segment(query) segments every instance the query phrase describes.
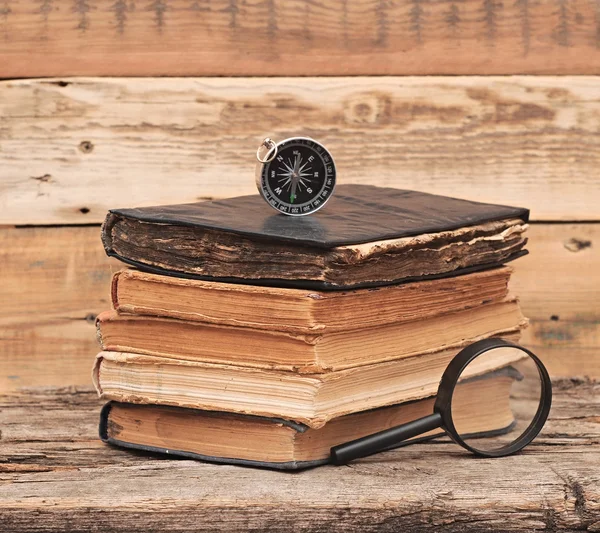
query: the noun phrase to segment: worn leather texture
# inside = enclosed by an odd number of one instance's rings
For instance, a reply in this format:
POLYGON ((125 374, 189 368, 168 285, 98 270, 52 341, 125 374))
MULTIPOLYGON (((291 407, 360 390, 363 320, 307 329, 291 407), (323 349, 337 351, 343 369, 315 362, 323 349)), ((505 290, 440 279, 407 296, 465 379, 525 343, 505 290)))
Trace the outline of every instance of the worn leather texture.
POLYGON ((338 185, 328 204, 316 213, 303 217, 294 217, 278 214, 257 194, 216 201, 176 205, 110 210, 114 214, 139 221, 197 227, 244 235, 258 239, 329 249, 340 245, 357 244, 451 230, 511 218, 519 218, 527 222, 530 210, 523 208, 475 202, 415 191, 354 184, 338 185))

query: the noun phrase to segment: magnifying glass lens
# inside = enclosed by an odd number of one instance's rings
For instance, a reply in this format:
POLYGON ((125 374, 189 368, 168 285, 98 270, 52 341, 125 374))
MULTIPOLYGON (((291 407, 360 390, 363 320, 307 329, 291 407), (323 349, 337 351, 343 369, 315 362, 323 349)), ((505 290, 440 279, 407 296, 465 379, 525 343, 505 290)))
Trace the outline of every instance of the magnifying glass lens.
POLYGON ((505 346, 492 349, 483 353, 474 359, 465 367, 458 381, 465 386, 454 387, 451 402, 451 413, 456 432, 466 445, 477 451, 493 453, 513 444, 524 434, 536 419, 542 400, 542 379, 535 361, 524 352, 515 348, 505 346), (474 404, 484 408, 473 409, 474 404))

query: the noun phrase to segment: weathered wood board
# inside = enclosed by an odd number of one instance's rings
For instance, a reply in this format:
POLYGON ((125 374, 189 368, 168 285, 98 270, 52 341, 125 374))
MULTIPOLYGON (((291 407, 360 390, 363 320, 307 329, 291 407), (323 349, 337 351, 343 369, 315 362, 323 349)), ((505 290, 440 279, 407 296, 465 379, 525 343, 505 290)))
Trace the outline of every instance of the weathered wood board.
POLYGON ((597 322, 600 318, 600 224, 564 224, 531 224, 527 232, 529 255, 513 263, 516 272, 511 282, 511 289, 521 297, 521 302, 527 315, 536 320, 544 320, 556 322, 597 322))
POLYGON ((553 375, 562 376, 574 375, 600 377, 600 226, 596 224, 535 224, 530 228, 528 247, 532 253, 514 263, 516 271, 511 283, 511 289, 520 296, 524 312, 531 320, 531 326, 525 333, 523 342, 543 357, 553 375))
POLYGON ((235 0, 146 0, 134 2, 107 0, 3 0, 0 5, 0 77, 25 77, 67 75, 161 76, 186 75, 384 75, 425 74, 600 74, 600 26, 597 2, 588 0, 557 0, 502 2, 483 0, 442 0, 431 2, 416 0, 321 0, 277 0, 257 1, 235 0))
POLYGON ((363 77, 355 78, 127 79, 17 80, 0 82, 0 224, 72 224, 101 222, 108 208, 194 201, 256 193, 253 176, 257 144, 267 135, 280 140, 295 135, 313 136, 323 142, 337 159, 339 181, 407 188, 530 207, 533 220, 600 221, 600 77, 363 77))
MULTIPOLYGON (((121 266, 117 261, 107 259, 100 243, 98 226, 77 227, 7 228, 0 229, 0 260, 2 264, 3 282, 0 286, 0 300, 9 304, 0 307, 0 390, 15 390, 30 386, 89 385, 93 358, 98 350, 94 326, 95 315, 110 307, 110 275, 121 266)), ((510 288, 521 298, 524 313, 532 322, 525 335, 525 343, 541 355, 555 376, 574 375, 600 377, 600 249, 600 224, 533 224, 528 232, 530 255, 513 263, 516 271, 510 288)))
POLYGON ((119 263, 107 258, 101 245, 99 226, 87 227, 33 228, 0 228, 0 261, 1 267, 0 302, 0 391, 29 386, 48 385, 91 384, 90 372, 93 356, 98 350, 95 335, 95 318, 98 313, 110 307, 110 282, 112 272, 119 268, 119 263))
POLYGON ((95 432, 101 403, 89 389, 40 389, 21 395, 0 397, 0 425, 2 432, 0 451, 0 524, 10 533, 97 530, 122 533, 146 531, 339 531, 416 532, 427 528, 448 533, 494 531, 598 531, 600 527, 600 472, 597 465, 600 452, 600 384, 567 379, 556 384, 553 408, 543 433, 522 454, 500 459, 477 459, 452 443, 430 443, 410 446, 354 462, 344 467, 327 466, 294 474, 232 466, 215 465, 114 448, 100 443, 95 432))

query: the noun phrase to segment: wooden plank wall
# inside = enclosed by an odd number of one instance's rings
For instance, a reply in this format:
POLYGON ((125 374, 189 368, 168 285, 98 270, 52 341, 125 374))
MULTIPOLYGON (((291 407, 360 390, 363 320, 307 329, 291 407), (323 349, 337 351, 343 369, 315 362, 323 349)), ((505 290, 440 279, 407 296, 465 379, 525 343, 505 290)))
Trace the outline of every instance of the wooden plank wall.
POLYGON ((282 138, 300 133, 318 138, 331 148, 339 167, 340 181, 402 187, 531 207, 530 255, 516 262, 513 286, 532 322, 525 342, 543 356, 554 375, 600 376, 600 81, 600 9, 595 2, 572 0, 504 3, 481 0, 388 1, 178 1, 145 2, 0 0, 0 83, 0 364, 0 392, 39 386, 87 385, 95 348, 94 315, 107 308, 110 274, 120 266, 105 257, 99 241, 99 225, 109 207, 190 201, 253 193, 254 148, 265 135, 282 138), (154 76, 143 78, 97 78, 105 75, 154 76))
POLYGON ((341 181, 413 188, 446 194, 463 194, 478 200, 523 204, 532 209, 534 220, 597 220, 600 191, 596 185, 600 152, 600 86, 596 77, 512 77, 186 78, 137 78, 0 81, 0 103, 3 183, 0 224, 28 224, 101 223, 108 208, 130 203, 133 198, 137 204, 167 203, 254 193, 255 148, 266 135, 282 139, 301 132, 320 140, 334 153, 341 181))
POLYGON ((0 49, 4 57, 0 77, 19 77, 83 75, 138 76, 258 76, 486 74, 598 74, 600 67, 600 8, 595 0, 520 0, 504 2, 492 0, 320 0, 43 0, 1 0, 0 5, 0 49))

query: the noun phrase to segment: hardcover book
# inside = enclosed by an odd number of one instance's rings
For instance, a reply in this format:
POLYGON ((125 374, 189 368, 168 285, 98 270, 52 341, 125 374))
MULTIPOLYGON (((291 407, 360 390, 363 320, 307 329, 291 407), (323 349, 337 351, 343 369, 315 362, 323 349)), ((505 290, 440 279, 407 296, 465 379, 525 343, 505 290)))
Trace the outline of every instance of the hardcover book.
POLYGON ((444 314, 472 309, 484 304, 501 301, 508 296, 508 283, 513 269, 504 266, 460 276, 366 289, 338 291, 322 291, 260 286, 188 279, 154 274, 132 269, 122 270, 114 274, 112 284, 112 307, 119 315, 169 318, 197 322, 299 333, 334 332, 424 320, 444 314))
POLYGON ((283 370, 301 373, 322 373, 401 359, 464 345, 466 341, 473 341, 522 329, 527 325, 516 299, 509 297, 472 308, 440 315, 423 320, 356 328, 339 331, 290 332, 276 325, 269 330, 167 318, 125 315, 109 312, 101 313, 97 318, 98 338, 103 350, 144 354, 177 360, 186 360, 283 370))
POLYGON ((310 217, 288 217, 273 212, 257 194, 225 200, 178 205, 111 210, 102 228, 102 238, 107 254, 146 271, 175 276, 218 281, 327 289, 383 285, 407 281, 451 276, 500 265, 526 253, 524 233, 529 213, 526 209, 463 200, 413 191, 361 185, 340 185, 326 207, 310 217))

